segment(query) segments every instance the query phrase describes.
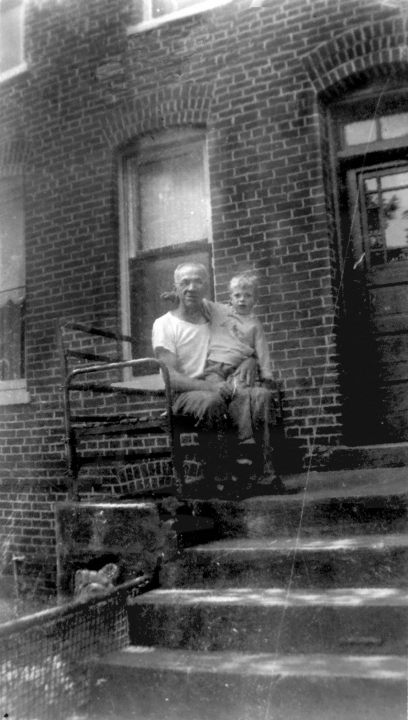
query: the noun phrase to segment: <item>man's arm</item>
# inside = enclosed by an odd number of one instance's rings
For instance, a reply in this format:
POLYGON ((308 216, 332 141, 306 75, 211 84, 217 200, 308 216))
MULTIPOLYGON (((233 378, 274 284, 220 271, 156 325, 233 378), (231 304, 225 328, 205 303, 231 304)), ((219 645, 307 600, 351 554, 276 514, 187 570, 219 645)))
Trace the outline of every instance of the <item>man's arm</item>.
POLYGON ((157 347, 155 353, 156 358, 165 364, 169 370, 170 382, 173 389, 177 391, 182 392, 193 390, 199 390, 216 391, 220 392, 221 396, 225 399, 231 395, 231 388, 227 383, 223 382, 218 383, 189 377, 177 370, 177 363, 175 354, 165 348, 157 347))
POLYGON ((183 391, 196 390, 203 390, 208 389, 208 384, 204 381, 192 378, 191 378, 177 370, 177 362, 175 354, 164 348, 158 346, 155 350, 155 354, 156 358, 165 364, 169 371, 170 381, 173 389, 183 392, 183 391))

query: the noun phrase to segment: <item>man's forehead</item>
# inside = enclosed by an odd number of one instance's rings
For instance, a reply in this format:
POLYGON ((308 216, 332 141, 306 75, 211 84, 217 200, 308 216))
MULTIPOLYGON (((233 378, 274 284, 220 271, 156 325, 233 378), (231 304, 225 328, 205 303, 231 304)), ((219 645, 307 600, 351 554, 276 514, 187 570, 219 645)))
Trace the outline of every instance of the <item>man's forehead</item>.
POLYGON ((176 271, 175 278, 176 281, 179 282, 185 279, 195 278, 199 278, 205 282, 207 281, 207 274, 204 268, 193 264, 189 265, 186 265, 176 271))

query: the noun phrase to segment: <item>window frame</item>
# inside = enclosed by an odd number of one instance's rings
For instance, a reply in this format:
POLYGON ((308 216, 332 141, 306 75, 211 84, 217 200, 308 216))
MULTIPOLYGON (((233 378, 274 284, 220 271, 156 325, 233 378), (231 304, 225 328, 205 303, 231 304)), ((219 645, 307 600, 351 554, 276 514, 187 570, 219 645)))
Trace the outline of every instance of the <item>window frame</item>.
MULTIPOLYGON (((350 176, 349 182, 350 196, 354 198, 354 202, 358 208, 358 217, 353 227, 357 234, 360 251, 365 254, 365 262, 368 269, 373 267, 377 268, 390 263, 389 257, 392 255, 393 249, 387 246, 384 225, 384 219, 382 205, 379 206, 380 226, 382 241, 382 250, 383 262, 374 262, 375 253, 371 249, 369 243, 368 212, 367 214, 366 195, 364 192, 364 179, 373 177, 377 179, 385 176, 395 174, 398 170, 408 172, 408 163, 400 160, 369 165, 367 168, 351 169, 348 172, 350 176)), ((403 245, 394 247, 394 250, 403 250, 403 245)), ((405 258, 397 260, 400 262, 407 262, 405 258)), ((382 191, 379 186, 378 192, 381 197, 382 191)))
POLYGON ((390 170, 407 165, 406 152, 408 145, 408 131, 404 135, 346 146, 344 128, 349 123, 373 118, 377 124, 381 118, 408 111, 408 85, 399 83, 397 79, 389 83, 385 91, 383 82, 376 81, 369 84, 364 88, 353 91, 330 104, 327 111, 333 185, 334 209, 337 232, 337 243, 339 264, 350 262, 352 267, 372 267, 363 235, 361 202, 359 197, 358 176, 360 170, 367 172, 390 168, 390 170), (354 253, 352 258, 349 252, 351 234, 354 238, 354 253))
MULTIPOLYGON (((0 380, 0 406, 29 403, 30 396, 27 390, 26 364, 26 345, 24 341, 23 354, 23 359, 24 377, 20 378, 5 380, 0 380)), ((25 226, 24 217, 25 219, 24 202, 24 179, 22 173, 14 174, 0 174, 0 183, 9 181, 15 186, 19 185, 21 201, 21 208, 23 216, 23 223, 25 226)), ((27 283, 25 267, 26 263, 26 245, 25 228, 23 231, 23 246, 24 254, 23 258, 24 272, 24 297, 26 300, 26 291, 27 283)))
POLYGON ((152 4, 152 0, 143 0, 143 6, 142 11, 144 19, 128 28, 128 34, 139 33, 171 22, 225 6, 233 2, 233 0, 198 0, 188 7, 165 14, 156 18, 152 17, 152 13, 151 8, 152 4))
MULTIPOLYGON (((212 231, 208 153, 205 130, 193 128, 179 128, 165 131, 156 135, 143 137, 131 145, 121 155, 119 161, 119 179, 118 186, 119 208, 119 264, 120 286, 120 322, 122 335, 131 335, 131 294, 129 264, 139 258, 143 262, 150 259, 158 259, 196 251, 208 251, 211 263, 212 259, 212 231), (177 149, 184 150, 189 147, 193 148, 201 145, 201 150, 207 201, 207 223, 208 237, 198 240, 188 240, 183 243, 171 244, 152 249, 138 250, 137 213, 136 205, 138 193, 137 167, 156 154, 159 158, 175 156, 177 149), (129 201, 132 197, 136 199, 133 204, 129 201)), ((125 360, 131 359, 132 350, 128 343, 123 343, 123 356, 125 360)), ((209 291, 213 291, 213 277, 209 291)))

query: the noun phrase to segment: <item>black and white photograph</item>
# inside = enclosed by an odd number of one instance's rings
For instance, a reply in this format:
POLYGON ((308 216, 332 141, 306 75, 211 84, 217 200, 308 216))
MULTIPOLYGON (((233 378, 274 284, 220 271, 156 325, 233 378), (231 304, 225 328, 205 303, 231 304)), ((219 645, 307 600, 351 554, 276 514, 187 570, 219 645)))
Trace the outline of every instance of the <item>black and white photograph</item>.
POLYGON ((408 720, 408 0, 0 0, 0 720, 408 720))

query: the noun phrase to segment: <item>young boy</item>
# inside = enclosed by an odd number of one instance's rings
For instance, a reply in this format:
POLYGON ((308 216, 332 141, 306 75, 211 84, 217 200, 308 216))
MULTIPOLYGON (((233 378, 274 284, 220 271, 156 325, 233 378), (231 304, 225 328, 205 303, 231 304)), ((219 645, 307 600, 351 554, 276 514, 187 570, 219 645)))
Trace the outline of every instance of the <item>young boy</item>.
POLYGON ((249 474, 260 477, 273 473, 269 432, 270 426, 276 424, 276 411, 271 390, 273 385, 270 357, 265 334, 261 323, 252 312, 257 300, 258 284, 256 276, 248 273, 243 273, 232 278, 229 285, 230 293, 230 305, 226 306, 217 304, 212 312, 210 342, 204 374, 205 378, 227 381, 231 386, 231 397, 229 403, 229 414, 237 430, 238 442, 237 465, 248 466, 249 474), (241 381, 238 368, 243 361, 252 356, 257 364, 257 377, 255 383, 251 386, 241 381))
POLYGON ((252 357, 256 359, 258 367, 258 380, 267 384, 272 383, 272 376, 269 352, 262 324, 253 314, 253 308, 257 299, 257 278, 253 275, 243 273, 232 278, 230 282, 230 306, 223 306, 224 313, 217 312, 217 321, 212 323, 210 341, 205 372, 206 377, 214 375, 220 378, 230 380, 235 388, 244 386, 240 380, 237 371, 238 366, 247 358, 252 357))

